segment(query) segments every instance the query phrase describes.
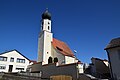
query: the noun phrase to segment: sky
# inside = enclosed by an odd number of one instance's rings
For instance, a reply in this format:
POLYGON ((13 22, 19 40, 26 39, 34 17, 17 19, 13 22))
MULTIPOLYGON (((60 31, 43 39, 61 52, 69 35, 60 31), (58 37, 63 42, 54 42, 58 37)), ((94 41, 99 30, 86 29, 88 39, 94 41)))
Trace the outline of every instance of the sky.
POLYGON ((78 59, 84 63, 89 63, 91 62, 91 58, 94 57, 103 59, 107 59, 107 55, 105 50, 104 49, 111 39, 115 38, 120 37, 120 0, 0 0, 0 49, 0 53, 11 50, 16 49, 28 58, 32 60, 37 60, 38 42, 38 36, 40 32, 41 16, 44 11, 45 11, 47 7, 52 16, 52 31, 54 38, 56 38, 68 44, 72 51, 76 50, 77 52, 75 54, 78 59))

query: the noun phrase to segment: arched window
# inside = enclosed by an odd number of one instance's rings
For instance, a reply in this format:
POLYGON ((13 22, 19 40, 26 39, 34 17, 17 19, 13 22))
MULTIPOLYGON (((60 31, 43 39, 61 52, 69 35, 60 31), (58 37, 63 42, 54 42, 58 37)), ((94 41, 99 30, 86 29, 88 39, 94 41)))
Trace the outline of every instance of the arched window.
POLYGON ((49 25, 48 27, 48 31, 50 29, 49 25))
POLYGON ((58 58, 56 56, 54 59, 54 63, 57 63, 58 62, 58 58))
POLYGON ((52 57, 49 57, 48 61, 48 65, 50 63, 52 63, 52 57))

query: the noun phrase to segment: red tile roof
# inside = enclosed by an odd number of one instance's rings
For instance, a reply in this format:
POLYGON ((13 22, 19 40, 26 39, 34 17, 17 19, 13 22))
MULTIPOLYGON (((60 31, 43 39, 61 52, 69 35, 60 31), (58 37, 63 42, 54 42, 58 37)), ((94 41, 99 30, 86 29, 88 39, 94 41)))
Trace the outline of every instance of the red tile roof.
POLYGON ((30 64, 32 61, 34 65, 35 64, 38 62, 34 60, 30 60, 30 64))
POLYGON ((70 48, 67 46, 67 44, 61 41, 54 38, 53 37, 53 42, 52 43, 53 47, 59 51, 61 53, 66 56, 68 56, 73 57, 74 55, 70 48))

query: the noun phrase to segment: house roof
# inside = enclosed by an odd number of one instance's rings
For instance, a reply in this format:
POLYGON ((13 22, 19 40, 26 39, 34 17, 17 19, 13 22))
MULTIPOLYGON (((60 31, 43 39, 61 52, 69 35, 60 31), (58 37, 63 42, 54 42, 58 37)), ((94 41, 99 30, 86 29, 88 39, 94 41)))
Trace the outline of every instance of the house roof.
POLYGON ((21 53, 15 49, 7 51, 6 51, 2 53, 0 53, 0 55, 5 54, 10 52, 15 51, 17 52, 28 60, 31 61, 21 53))
POLYGON ((53 39, 52 44, 55 49, 56 49, 61 53, 66 56, 74 57, 73 56, 75 55, 73 53, 66 43, 63 42, 54 38, 53 39))
POLYGON ((118 38, 116 38, 112 39, 105 49, 106 50, 111 48, 120 47, 120 37, 118 38))
POLYGON ((96 58, 92 57, 91 60, 94 59, 101 61, 107 61, 108 63, 108 60, 104 59, 96 58))
POLYGON ((34 63, 32 64, 36 64, 38 62, 34 60, 31 60, 29 61, 34 63))

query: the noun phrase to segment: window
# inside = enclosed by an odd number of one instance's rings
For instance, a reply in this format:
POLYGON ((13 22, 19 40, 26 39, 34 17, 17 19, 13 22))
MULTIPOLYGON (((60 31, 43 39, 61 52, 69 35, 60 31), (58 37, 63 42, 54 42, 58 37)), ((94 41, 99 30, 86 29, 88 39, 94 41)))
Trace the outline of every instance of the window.
POLYGON ((57 47, 56 47, 58 50, 63 51, 61 48, 57 47))
POLYGON ((48 31, 50 29, 49 25, 48 27, 48 31))
POLYGON ((6 69, 6 66, 0 66, 0 69, 6 69))
POLYGON ((52 57, 49 57, 48 61, 48 65, 50 63, 52 63, 52 57))
POLYGON ((24 70, 24 68, 16 68, 16 70, 24 70))
POLYGON ((58 58, 56 56, 54 59, 54 63, 57 63, 58 62, 58 58))
POLYGON ((23 59, 17 58, 17 63, 25 63, 25 59, 23 59))
POLYGON ((11 57, 10 62, 14 62, 14 58, 11 57))
POLYGON ((7 61, 7 57, 0 56, 0 61, 7 61))

